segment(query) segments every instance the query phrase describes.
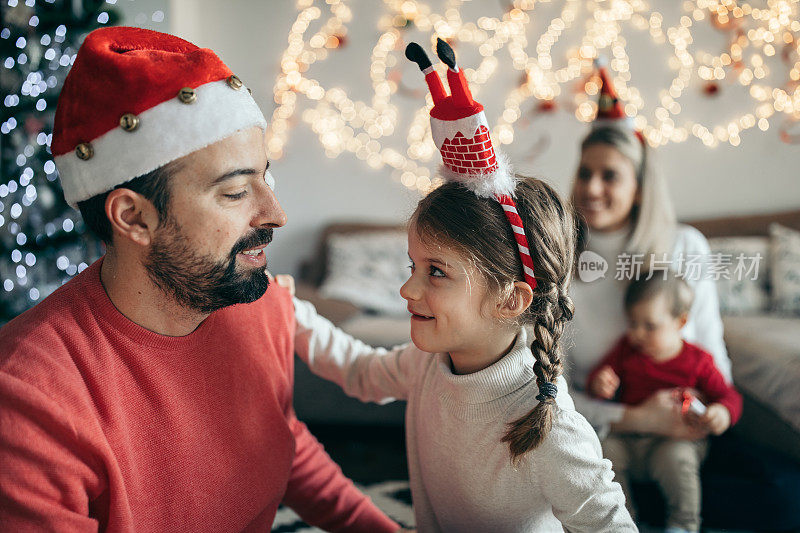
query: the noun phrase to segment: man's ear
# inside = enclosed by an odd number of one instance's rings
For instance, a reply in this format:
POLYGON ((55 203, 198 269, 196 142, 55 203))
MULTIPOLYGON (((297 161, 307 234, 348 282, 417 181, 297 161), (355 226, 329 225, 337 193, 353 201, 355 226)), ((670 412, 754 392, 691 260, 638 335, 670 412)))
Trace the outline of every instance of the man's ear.
POLYGON ((118 188, 109 192, 105 204, 105 213, 110 222, 113 234, 122 239, 127 239, 141 246, 146 246, 150 244, 154 233, 159 223, 159 217, 154 205, 142 195, 126 188, 118 188))
POLYGON ((519 281, 515 282, 510 296, 498 305, 497 313, 500 318, 511 319, 518 317, 531 305, 533 297, 533 291, 528 283, 519 281))
POLYGON ((677 317, 678 322, 681 329, 685 326, 688 321, 688 312, 684 312, 677 317))

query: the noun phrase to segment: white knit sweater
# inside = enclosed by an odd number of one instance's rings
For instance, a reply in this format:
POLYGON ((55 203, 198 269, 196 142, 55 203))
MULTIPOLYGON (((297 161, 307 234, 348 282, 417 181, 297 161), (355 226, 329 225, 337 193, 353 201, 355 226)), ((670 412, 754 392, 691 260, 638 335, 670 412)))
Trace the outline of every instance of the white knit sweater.
POLYGON ((386 402, 395 399, 407 399, 406 426, 409 473, 417 527, 419 532, 542 532, 581 531, 637 531, 624 505, 624 495, 613 477, 610 461, 603 459, 598 438, 586 420, 575 411, 564 380, 559 377, 553 428, 540 447, 528 453, 519 465, 512 465, 507 444, 500 442, 509 422, 527 414, 537 403, 538 389, 533 371, 534 358, 528 346, 526 332, 521 330, 511 352, 492 366, 470 375, 453 375, 447 354, 429 354, 410 344, 390 350, 370 347, 334 327, 307 302, 295 300, 297 328, 296 351, 315 373, 340 385, 347 394, 365 401, 386 402))
MULTIPOLYGON (((590 232, 586 248, 602 256, 608 263, 609 268, 604 278, 589 282, 582 282, 576 278, 571 285, 571 294, 575 308, 575 316, 566 329, 567 360, 568 368, 567 375, 577 410, 584 415, 601 435, 607 432, 609 423, 621 420, 625 407, 615 403, 590 399, 584 392, 587 376, 628 327, 623 304, 624 294, 629 281, 615 279, 617 258, 624 249, 630 228, 626 227, 614 232, 590 232)), ((681 335, 688 341, 700 345, 713 355, 715 364, 727 381, 731 383, 731 366, 723 339, 723 326, 720 314, 715 282, 710 279, 686 279, 694 291, 694 301, 681 335)), ((673 268, 677 268, 680 256, 699 255, 708 260, 710 252, 708 241, 697 229, 686 225, 678 225, 672 250, 673 268)))

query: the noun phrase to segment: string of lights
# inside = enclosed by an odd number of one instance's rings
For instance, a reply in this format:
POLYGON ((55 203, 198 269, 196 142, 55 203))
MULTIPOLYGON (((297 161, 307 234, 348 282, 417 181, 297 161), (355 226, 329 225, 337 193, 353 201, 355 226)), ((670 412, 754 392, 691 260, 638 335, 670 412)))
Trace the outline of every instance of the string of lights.
POLYGON ((405 91, 397 70, 406 41, 405 34, 410 27, 452 43, 474 46, 482 57, 477 67, 463 69, 475 95, 499 69, 513 69, 521 73, 523 82, 509 92, 492 134, 497 144, 511 144, 515 137, 515 126, 532 100, 539 103, 533 109, 553 109, 557 100, 560 107, 573 109, 577 121, 590 122, 596 114, 596 95, 600 87, 592 62, 599 57, 609 57, 609 71, 627 113, 653 147, 695 138, 710 148, 723 143, 739 146, 742 132, 757 127, 763 132, 781 118, 792 123, 800 118, 800 21, 796 20, 798 0, 766 0, 764 7, 732 0, 686 0, 681 3, 682 14, 676 24, 667 27, 664 16, 642 0, 568 0, 535 41, 527 36, 534 12, 549 0, 515 0, 500 17, 483 16, 474 21, 462 21, 462 0, 447 1, 441 14, 425 2, 410 0, 383 0, 386 13, 378 22, 379 37, 373 48, 369 69, 373 92, 371 102, 353 101, 341 87, 327 89, 309 75, 313 64, 333 57, 343 42, 353 15, 347 0, 327 0, 323 9, 312 0, 297 0, 298 15, 288 34, 288 46, 281 57, 281 70, 272 89, 276 105, 269 130, 268 148, 272 158, 281 158, 302 96, 309 101, 300 118, 314 130, 327 156, 334 158, 348 151, 372 168, 390 167, 404 186, 425 192, 438 184, 428 167, 436 153, 428 126, 429 95, 425 106, 414 113, 406 134, 406 149, 397 149, 398 110, 391 97, 405 91), (647 98, 632 82, 625 32, 627 28, 647 33, 654 44, 668 49, 666 67, 675 73, 667 89, 647 98), (751 102, 734 117, 712 125, 686 116, 681 100, 689 88, 704 84, 707 95, 715 95, 721 82, 744 86, 751 102), (717 54, 699 49, 693 41, 698 25, 709 23, 729 41, 717 54), (579 42, 571 43, 563 57, 554 57, 553 49, 569 30, 582 29, 579 42))

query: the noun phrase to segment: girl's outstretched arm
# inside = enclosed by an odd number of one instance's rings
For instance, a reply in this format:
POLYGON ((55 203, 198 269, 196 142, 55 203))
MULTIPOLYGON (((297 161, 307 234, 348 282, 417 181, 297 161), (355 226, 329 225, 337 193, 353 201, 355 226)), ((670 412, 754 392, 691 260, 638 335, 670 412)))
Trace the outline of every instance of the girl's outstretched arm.
POLYGON ((339 385, 345 393, 362 401, 386 403, 399 399, 407 399, 411 382, 424 354, 410 343, 390 350, 372 347, 346 333, 318 314, 313 305, 308 302, 294 298, 296 330, 295 335, 295 351, 314 373, 339 385))

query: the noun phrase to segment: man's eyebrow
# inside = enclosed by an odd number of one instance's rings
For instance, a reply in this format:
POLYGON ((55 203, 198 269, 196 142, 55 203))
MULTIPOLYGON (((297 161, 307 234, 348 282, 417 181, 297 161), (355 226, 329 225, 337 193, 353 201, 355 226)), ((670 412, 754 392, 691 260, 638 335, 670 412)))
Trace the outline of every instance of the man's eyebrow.
POLYGON ((252 168, 240 168, 225 173, 215 178, 209 185, 210 188, 228 180, 241 175, 256 175, 260 172, 252 168))

